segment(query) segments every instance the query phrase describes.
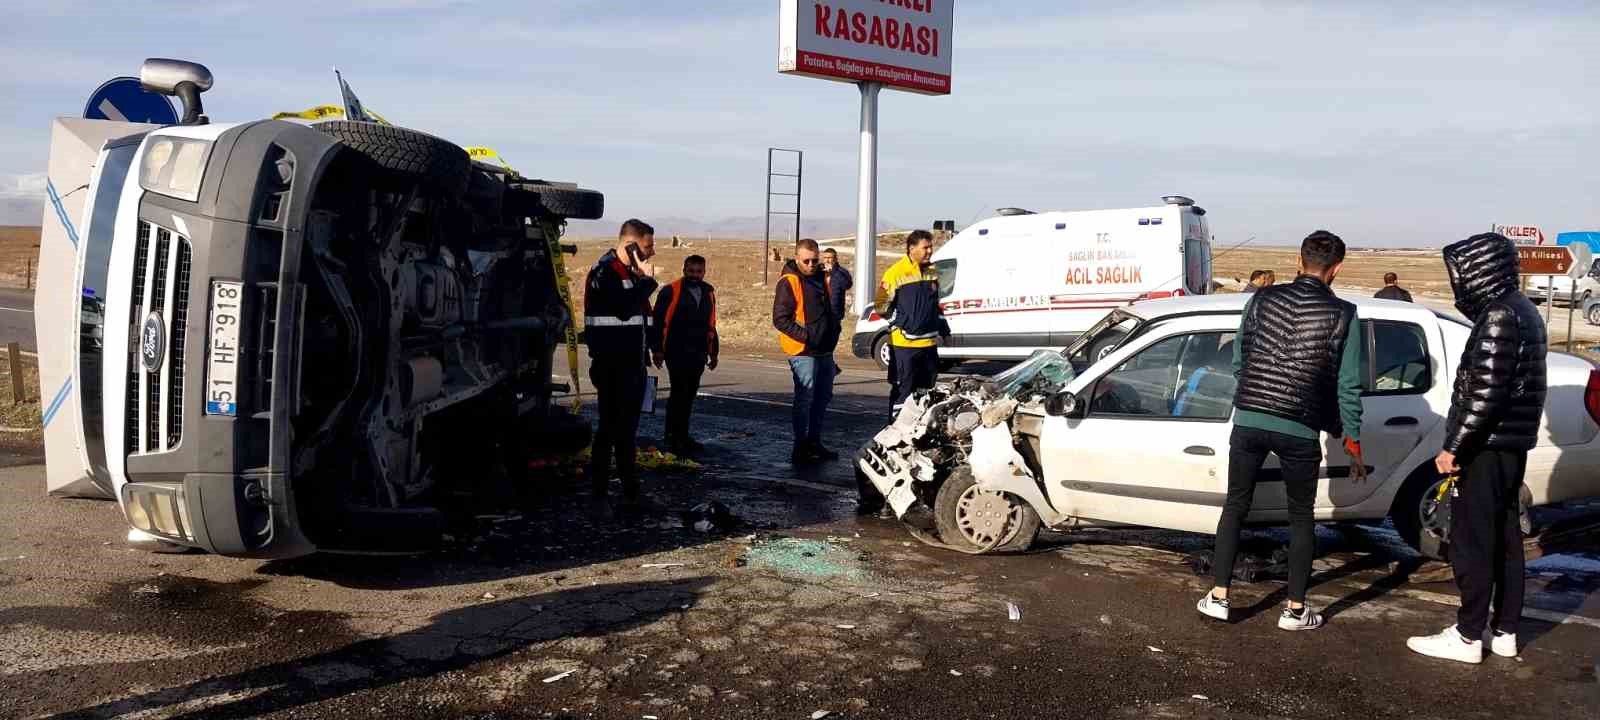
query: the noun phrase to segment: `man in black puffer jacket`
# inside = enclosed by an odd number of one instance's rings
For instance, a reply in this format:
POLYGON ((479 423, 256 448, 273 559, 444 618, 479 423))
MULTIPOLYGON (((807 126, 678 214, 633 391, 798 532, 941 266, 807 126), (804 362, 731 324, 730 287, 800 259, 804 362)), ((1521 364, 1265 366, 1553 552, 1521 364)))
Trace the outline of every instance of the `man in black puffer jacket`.
POLYGON ((1515 245, 1502 235, 1487 233, 1444 247, 1443 254, 1459 310, 1475 324, 1458 365, 1442 450, 1435 460, 1440 475, 1460 473, 1451 498, 1450 557, 1462 600, 1456 624, 1435 635, 1409 638, 1408 647, 1421 654, 1476 664, 1482 661, 1482 638, 1494 607, 1491 649, 1500 656, 1516 656, 1516 631, 1523 604, 1524 560, 1518 503, 1528 451, 1535 446, 1545 403, 1547 338, 1545 325, 1533 304, 1519 291, 1519 263, 1515 245))
POLYGON ((1281 630, 1315 630, 1323 625, 1322 615, 1306 607, 1305 599, 1314 553, 1314 507, 1323 452, 1321 433, 1343 438, 1352 478, 1359 483, 1366 479, 1359 443, 1362 419, 1359 326, 1354 305, 1336 297, 1329 287, 1342 268, 1346 249, 1341 237, 1320 229, 1307 236, 1301 246, 1298 277, 1292 282, 1261 287, 1245 306, 1234 346, 1235 390, 1233 428, 1229 442, 1228 492, 1217 530, 1214 557, 1214 588, 1196 604, 1200 614, 1229 621, 1228 593, 1242 525, 1249 513, 1259 474, 1269 453, 1279 458, 1290 523, 1288 602, 1277 623, 1281 630))

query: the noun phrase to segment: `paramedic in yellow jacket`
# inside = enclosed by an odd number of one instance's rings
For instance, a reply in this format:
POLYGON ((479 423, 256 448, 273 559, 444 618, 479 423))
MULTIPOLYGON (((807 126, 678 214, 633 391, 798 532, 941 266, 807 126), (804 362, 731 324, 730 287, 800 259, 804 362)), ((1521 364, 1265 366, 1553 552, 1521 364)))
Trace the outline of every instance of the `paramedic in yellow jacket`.
POLYGON ((906 255, 886 271, 876 291, 875 310, 889 322, 891 351, 888 378, 891 385, 892 412, 898 413, 906 399, 916 390, 931 388, 936 380, 939 362, 937 342, 940 337, 949 337, 950 330, 940 307, 939 278, 930 261, 933 250, 933 235, 921 229, 910 232, 906 240, 906 255))

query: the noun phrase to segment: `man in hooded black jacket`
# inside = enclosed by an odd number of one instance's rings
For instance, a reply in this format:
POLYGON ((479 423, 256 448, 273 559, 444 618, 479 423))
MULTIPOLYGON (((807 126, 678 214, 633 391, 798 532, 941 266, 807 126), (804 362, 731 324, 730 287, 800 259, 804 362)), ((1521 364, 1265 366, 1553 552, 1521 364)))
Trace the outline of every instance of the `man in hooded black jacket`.
POLYGON ((1487 232, 1444 247, 1443 254, 1458 308, 1474 325, 1458 366, 1443 446, 1435 461, 1440 476, 1459 474, 1450 499, 1449 553, 1462 604, 1455 624, 1434 635, 1409 638, 1408 647, 1424 655, 1476 664, 1482 661, 1485 630, 1491 628, 1490 649, 1499 656, 1514 657, 1517 653, 1516 631, 1523 604, 1524 570, 1519 500, 1528 451, 1535 446, 1545 402, 1547 335, 1536 307, 1519 291, 1519 263, 1515 245, 1503 236, 1487 232))

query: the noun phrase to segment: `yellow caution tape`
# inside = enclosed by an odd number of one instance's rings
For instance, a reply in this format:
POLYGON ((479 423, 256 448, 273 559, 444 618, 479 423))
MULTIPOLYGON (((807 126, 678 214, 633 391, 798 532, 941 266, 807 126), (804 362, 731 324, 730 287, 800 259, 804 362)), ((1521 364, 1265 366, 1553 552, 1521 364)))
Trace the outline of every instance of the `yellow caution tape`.
POLYGON ((569 371, 572 386, 571 407, 575 414, 581 407, 581 393, 578 343, 576 325, 577 318, 569 286, 560 240, 560 228, 554 220, 544 219, 540 222, 540 230, 546 240, 555 282, 561 299, 569 314, 569 319, 565 331, 565 339, 568 351, 569 371))
POLYGON ((344 111, 342 107, 331 105, 321 105, 298 112, 280 112, 273 115, 271 119, 300 119, 313 121, 331 118, 344 118, 344 111))
MULTIPOLYGON (((300 119, 310 121, 314 121, 345 117, 344 107, 333 105, 320 105, 306 110, 295 112, 280 112, 273 115, 271 119, 300 119)), ((383 125, 393 125, 383 117, 369 108, 364 111, 375 121, 383 125)))
POLYGON ((508 170, 515 171, 493 148, 482 146, 472 146, 464 148, 471 159, 496 163, 508 170))

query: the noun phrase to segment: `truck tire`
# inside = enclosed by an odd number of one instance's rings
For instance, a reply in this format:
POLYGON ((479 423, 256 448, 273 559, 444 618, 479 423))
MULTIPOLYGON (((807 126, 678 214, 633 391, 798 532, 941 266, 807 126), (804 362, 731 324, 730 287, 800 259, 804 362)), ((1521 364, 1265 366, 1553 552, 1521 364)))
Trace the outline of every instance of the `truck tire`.
POLYGON ((979 490, 969 468, 963 465, 956 468, 942 484, 936 496, 934 506, 934 520, 940 540, 947 544, 980 550, 988 545, 974 539, 972 518, 965 517, 973 509, 973 501, 981 499, 967 496, 975 493, 989 495, 984 512, 993 512, 996 501, 1002 504, 1001 512, 1008 516, 1000 533, 999 542, 987 552, 1023 552, 1030 548, 1038 534, 1041 524, 1038 514, 1031 506, 1017 497, 1002 493, 989 493, 979 490))
POLYGON ((384 169, 418 181, 427 188, 452 199, 461 198, 467 187, 471 165, 467 154, 462 148, 448 141, 410 129, 360 121, 326 121, 313 126, 366 157, 384 169))
POLYGON ((598 191, 581 188, 568 188, 536 183, 517 183, 508 194, 508 199, 513 199, 514 207, 530 214, 542 213, 566 219, 594 220, 602 218, 604 213, 604 194, 598 191))

